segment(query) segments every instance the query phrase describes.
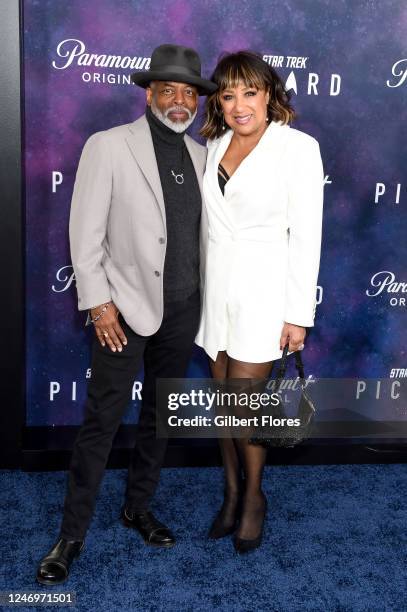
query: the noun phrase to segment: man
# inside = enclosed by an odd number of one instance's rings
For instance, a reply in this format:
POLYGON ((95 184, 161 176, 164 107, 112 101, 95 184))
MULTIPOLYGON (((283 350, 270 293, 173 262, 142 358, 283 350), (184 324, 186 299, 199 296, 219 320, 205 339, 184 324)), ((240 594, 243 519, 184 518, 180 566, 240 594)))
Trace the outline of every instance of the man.
POLYGON ((130 399, 134 379, 144 362, 144 379, 141 408, 135 444, 129 469, 125 503, 120 514, 124 526, 137 529, 149 545, 171 547, 175 541, 172 532, 151 513, 149 506, 157 486, 168 440, 155 438, 155 386, 157 378, 177 378, 185 376, 199 322, 200 310, 200 275, 202 280, 207 226, 201 191, 206 150, 184 133, 197 114, 198 96, 216 91, 214 83, 201 78, 200 58, 194 50, 176 45, 162 45, 153 51, 149 71, 132 74, 132 82, 146 89, 147 113, 133 123, 93 134, 85 144, 77 171, 71 207, 69 232, 72 261, 76 279, 79 310, 89 310, 87 324, 93 323, 95 328, 91 362, 92 376, 89 382, 85 418, 74 445, 64 506, 64 513, 58 541, 40 563, 36 579, 42 584, 59 584, 67 580, 72 560, 80 554, 93 513, 97 493, 114 437, 130 399))

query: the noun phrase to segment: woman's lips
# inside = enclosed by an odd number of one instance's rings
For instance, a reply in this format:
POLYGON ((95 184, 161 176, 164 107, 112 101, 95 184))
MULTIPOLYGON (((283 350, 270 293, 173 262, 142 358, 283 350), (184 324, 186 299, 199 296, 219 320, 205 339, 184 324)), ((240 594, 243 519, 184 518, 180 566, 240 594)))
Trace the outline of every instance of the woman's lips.
POLYGON ((240 124, 238 125, 243 125, 247 124, 250 120, 252 116, 250 113, 249 115, 247 115, 236 117, 235 118, 236 123, 240 124))

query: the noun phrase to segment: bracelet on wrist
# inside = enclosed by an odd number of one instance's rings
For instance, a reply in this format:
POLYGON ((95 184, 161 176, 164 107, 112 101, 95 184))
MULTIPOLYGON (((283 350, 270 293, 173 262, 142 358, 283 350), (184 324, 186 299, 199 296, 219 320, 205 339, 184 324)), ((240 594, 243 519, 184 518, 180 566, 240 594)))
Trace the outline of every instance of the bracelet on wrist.
POLYGON ((103 307, 99 314, 92 318, 92 314, 91 317, 91 322, 94 323, 98 321, 104 314, 108 308, 110 304, 111 303, 106 303, 103 307))

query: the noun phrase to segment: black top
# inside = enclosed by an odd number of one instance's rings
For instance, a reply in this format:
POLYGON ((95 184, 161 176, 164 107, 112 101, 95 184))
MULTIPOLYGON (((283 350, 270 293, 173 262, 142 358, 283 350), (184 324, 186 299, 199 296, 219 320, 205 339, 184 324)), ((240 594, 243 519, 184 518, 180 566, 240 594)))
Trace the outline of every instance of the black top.
POLYGON ((219 162, 218 169, 218 178, 219 186, 221 190, 223 195, 224 195, 225 186, 230 177, 222 165, 219 162))
MULTIPOLYGON (((194 167, 184 141, 185 132, 177 133, 166 126, 152 113, 151 108, 146 107, 146 117, 150 127, 164 198, 166 216, 167 238, 163 285, 165 303, 185 299, 191 295, 199 286, 199 232, 201 209, 201 195, 194 167)), ((157 236, 157 240, 162 241, 162 237, 157 236)))

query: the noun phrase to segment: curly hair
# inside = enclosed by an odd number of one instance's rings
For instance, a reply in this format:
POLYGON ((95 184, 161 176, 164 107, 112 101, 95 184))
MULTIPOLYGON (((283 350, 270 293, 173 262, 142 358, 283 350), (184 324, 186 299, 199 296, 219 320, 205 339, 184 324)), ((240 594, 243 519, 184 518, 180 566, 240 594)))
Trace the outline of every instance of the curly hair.
POLYGON ((218 90, 207 97, 205 105, 205 122, 200 131, 201 135, 211 140, 216 138, 225 133, 225 129, 230 129, 223 121, 223 115, 220 100, 220 95, 225 89, 237 87, 240 81, 247 87, 252 87, 270 92, 270 98, 267 111, 269 121, 280 120, 286 125, 296 117, 296 113, 290 104, 291 93, 286 90, 282 80, 274 69, 265 62, 259 53, 245 50, 224 55, 219 61, 210 79, 218 85, 218 90))

